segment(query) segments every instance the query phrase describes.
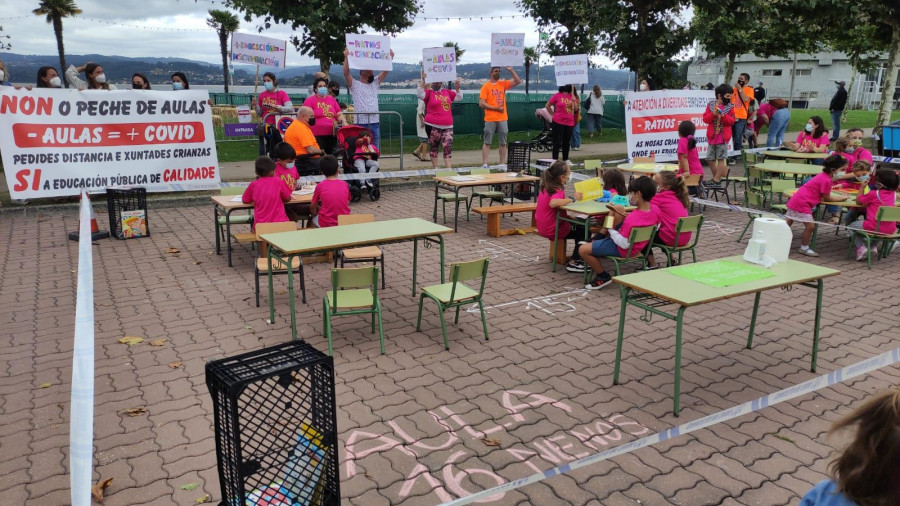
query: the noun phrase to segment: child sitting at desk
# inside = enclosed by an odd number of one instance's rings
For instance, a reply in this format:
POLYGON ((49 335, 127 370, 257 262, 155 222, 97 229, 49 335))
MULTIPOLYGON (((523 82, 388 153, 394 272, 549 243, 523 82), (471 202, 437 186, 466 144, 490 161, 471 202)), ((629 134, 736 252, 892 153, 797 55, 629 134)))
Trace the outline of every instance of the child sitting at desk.
POLYGON ((610 192, 612 196, 619 195, 627 195, 627 187, 624 173, 618 169, 614 168, 603 169, 601 177, 603 184, 603 189, 610 192))
POLYGON ((256 180, 252 181, 242 195, 242 203, 247 204, 254 204, 254 231, 256 223, 273 223, 290 221, 285 212, 284 203, 291 200, 291 191, 279 178, 275 177, 276 163, 267 156, 259 156, 255 162, 255 171, 258 177, 256 180))
POLYGON ((310 211, 313 216, 312 224, 319 228, 337 226, 337 216, 350 214, 349 204, 351 196, 347 182, 338 179, 338 159, 332 155, 326 155, 321 158, 320 169, 326 179, 317 184, 313 194, 310 211))
MULTIPOLYGON (((677 176, 673 171, 664 170, 652 176, 659 189, 651 201, 651 205, 656 209, 659 216, 660 224, 656 238, 656 242, 670 246, 675 246, 677 224, 679 219, 688 216, 689 199, 687 189, 682 178, 677 176)), ((691 232, 679 234, 677 246, 683 246, 688 244, 691 238, 691 232)), ((658 268, 651 249, 648 255, 646 271, 658 268)))
MULTIPOLYGON (((869 183, 867 191, 861 189, 857 195, 856 202, 864 207, 864 217, 860 216, 857 220, 850 224, 848 227, 883 234, 894 234, 897 230, 897 222, 882 222, 876 231, 878 208, 883 207, 894 207, 896 203, 896 193, 900 179, 895 171, 888 169, 877 170, 873 181, 869 183)), ((864 238, 855 234, 856 256, 857 262, 867 257, 867 253, 864 238)), ((874 239, 871 243, 872 254, 876 254, 881 241, 874 239)))
POLYGON ((565 186, 570 176, 570 170, 568 164, 562 161, 556 161, 542 173, 540 187, 536 205, 535 221, 539 235, 553 241, 555 231, 558 239, 564 243, 569 239, 573 239, 576 243, 571 259, 567 264, 567 272, 584 272, 584 264, 579 255, 577 241, 584 240, 584 227, 574 226, 568 221, 560 221, 558 232, 556 230, 556 220, 558 212, 566 216, 565 211, 558 209, 582 197, 577 191, 574 200, 565 196, 565 186))
POLYGON ((659 224, 659 217, 656 209, 651 206, 650 202, 656 193, 656 183, 648 177, 639 177, 632 180, 628 188, 630 203, 638 208, 626 215, 624 207, 611 204, 607 206, 616 216, 616 220, 621 224, 609 230, 609 237, 583 244, 579 248, 579 254, 595 273, 594 279, 585 288, 591 290, 596 290, 604 287, 613 281, 611 275, 603 269, 598 257, 607 256, 624 257, 631 246, 631 257, 640 255, 642 250, 648 243, 647 241, 631 245, 629 241, 631 230, 636 227, 653 226, 659 224))
MULTIPOLYGON (((288 188, 292 191, 301 187, 297 180, 299 179, 299 173, 295 165, 296 153, 293 147, 289 144, 285 142, 280 142, 273 149, 273 156, 276 161, 275 177, 281 179, 288 188)), ((310 204, 306 203, 285 203, 285 213, 290 221, 297 221, 304 217, 309 215, 310 204)))
POLYGON ((802 185, 790 198, 787 203, 786 221, 789 227, 795 221, 800 221, 804 223, 805 227, 801 237, 800 253, 807 256, 816 257, 820 255, 808 247, 816 226, 811 210, 823 200, 830 202, 844 201, 848 197, 836 197, 831 195, 832 177, 837 171, 842 170, 846 167, 847 161, 839 155, 832 155, 824 160, 821 173, 817 175, 802 185))

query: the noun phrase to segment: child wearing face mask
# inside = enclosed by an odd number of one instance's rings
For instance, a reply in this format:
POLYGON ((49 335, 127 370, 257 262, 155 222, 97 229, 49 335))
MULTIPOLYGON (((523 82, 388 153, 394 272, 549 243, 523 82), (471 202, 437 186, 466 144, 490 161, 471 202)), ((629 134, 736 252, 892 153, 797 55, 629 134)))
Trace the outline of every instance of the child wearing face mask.
POLYGON ((705 180, 701 182, 704 186, 717 187, 721 185, 721 180, 726 174, 728 170, 726 163, 728 151, 728 143, 732 136, 732 127, 736 121, 732 99, 733 88, 726 84, 721 84, 715 88, 715 102, 710 102, 703 114, 703 119, 707 126, 707 136, 708 148, 706 157, 713 176, 711 180, 705 180))
POLYGON ((265 122, 270 125, 275 125, 277 113, 289 115, 293 113, 293 106, 288 94, 284 91, 279 89, 277 78, 274 73, 270 72, 263 73, 263 85, 265 89, 259 95, 258 99, 251 100, 251 105, 260 117, 265 117, 265 122))
MULTIPOLYGON (((875 172, 874 180, 868 182, 867 190, 860 190, 857 196, 857 203, 864 207, 864 214, 848 226, 852 228, 888 235, 896 233, 897 229, 897 222, 881 222, 880 227, 876 229, 878 209, 882 207, 894 207, 896 203, 896 194, 900 178, 894 170, 884 169, 875 172)), ((854 239, 856 248, 856 256, 857 262, 867 257, 865 240, 859 235, 854 234, 854 239)), ((881 240, 872 240, 871 245, 871 255, 877 255, 881 240)))
MULTIPOLYGON (((379 168, 378 159, 380 155, 380 151, 374 143, 369 133, 363 133, 357 139, 353 159, 354 166, 358 173, 371 173, 378 172, 379 168)), ((364 182, 367 187, 370 193, 374 187, 372 180, 365 180, 364 182)))
POLYGON ((848 200, 846 197, 834 197, 831 192, 833 175, 847 166, 846 161, 838 155, 832 155, 824 160, 821 173, 804 183, 790 198, 787 203, 786 222, 790 227, 794 221, 799 221, 804 224, 804 230, 801 237, 800 253, 807 256, 816 257, 820 255, 810 248, 810 243, 816 224, 812 215, 812 209, 822 201, 832 202, 848 200))
MULTIPOLYGON (((272 155, 276 162, 275 173, 275 177, 281 179, 291 192, 302 187, 298 181, 299 177, 299 173, 295 165, 295 161, 297 156, 293 147, 284 141, 274 146, 272 155)), ((290 221, 297 221, 303 216, 309 216, 309 203, 284 203, 285 211, 290 221)))

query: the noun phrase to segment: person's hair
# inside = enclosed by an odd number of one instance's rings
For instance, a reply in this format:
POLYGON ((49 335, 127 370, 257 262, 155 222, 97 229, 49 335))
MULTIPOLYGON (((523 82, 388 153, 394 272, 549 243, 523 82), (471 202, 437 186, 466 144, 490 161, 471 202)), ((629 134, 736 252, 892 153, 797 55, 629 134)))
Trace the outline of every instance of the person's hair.
POLYGON ((594 85, 593 89, 594 95, 594 96, 598 97, 602 96, 602 90, 599 85, 594 85))
POLYGON ((667 170, 663 170, 658 173, 660 179, 661 185, 668 189, 673 191, 678 199, 686 209, 690 204, 689 195, 683 179, 677 176, 675 172, 667 170))
POLYGON ((839 152, 845 152, 852 142, 847 136, 843 136, 835 140, 835 150, 839 152))
POLYGON ((50 70, 55 70, 55 68, 51 66, 43 66, 38 69, 36 87, 41 88, 48 88, 51 86, 42 80, 46 77, 50 70))
POLYGON ((89 89, 95 89, 99 88, 108 90, 109 88, 108 80, 102 84, 95 81, 92 74, 101 65, 91 62, 85 64, 84 68, 84 72, 89 89))
POLYGON ((272 72, 266 72, 263 74, 263 78, 268 77, 272 80, 274 86, 277 87, 278 85, 278 81, 276 75, 272 72))
POLYGON ((833 154, 824 159, 822 167, 822 171, 830 175, 842 167, 846 166, 848 162, 845 158, 838 154, 833 154))
POLYGON ((491 66, 489 72, 491 73, 496 69, 497 71, 501 70, 501 67, 497 66, 491 66))
POLYGON ((723 83, 719 85, 715 88, 714 93, 716 98, 723 97, 723 101, 725 94, 733 93, 733 88, 729 85, 723 83))
POLYGON ((5 63, 1 60, 0 61, 0 69, 4 70, 5 76, 4 80, 8 82, 10 81, 9 74, 10 76, 9 71, 5 63))
POLYGON ((826 131, 825 126, 823 119, 819 116, 813 116, 809 119, 813 121, 815 127, 812 133, 813 138, 817 139, 823 135, 826 131))
POLYGON ((871 171, 871 165, 868 161, 864 160, 858 160, 853 163, 852 172, 862 171, 864 170, 867 172, 871 171))
POLYGON ((277 160, 293 160, 297 158, 296 152, 292 145, 286 142, 281 142, 276 144, 272 152, 273 157, 277 160))
POLYGON ((740 72, 739 77, 744 77, 747 79, 745 80, 749 85, 750 75, 746 73, 741 73, 740 72))
POLYGON ((558 87, 558 91, 561 93, 572 93, 572 87, 571 83, 566 85, 560 86, 558 87))
POLYGON ((845 135, 845 136, 849 136, 850 133, 857 132, 864 133, 862 129, 857 127, 853 127, 846 130, 845 135))
POLYGON ((618 195, 626 195, 627 191, 627 186, 623 172, 616 168, 610 168, 602 170, 601 179, 605 190, 615 190, 618 195))
POLYGON ((900 388, 893 387, 872 396, 852 412, 834 423, 828 431, 829 435, 855 426, 856 432, 852 441, 829 466, 829 472, 834 478, 840 491, 849 499, 860 505, 888 506, 900 504, 900 411, 900 388))
POLYGON ((649 202, 656 195, 656 184, 650 177, 642 176, 633 179, 630 183, 628 189, 629 193, 635 192, 640 193, 642 198, 645 202, 649 202))
POLYGON ((183 90, 188 90, 189 88, 189 83, 187 78, 185 74, 181 72, 175 72, 170 76, 173 77, 179 77, 184 84, 183 90))
POLYGON ((563 161, 556 161, 542 173, 541 178, 540 191, 546 191, 549 195, 563 189, 564 187, 562 180, 569 170, 568 164, 563 161))
POLYGON ((276 163, 272 159, 267 156, 259 156, 255 161, 255 171, 258 177, 267 177, 271 175, 274 171, 276 167, 276 163))
POLYGON ((883 185, 885 189, 892 191, 896 191, 900 185, 900 177, 893 169, 878 169, 875 174, 875 180, 883 185))
POLYGON ((324 176, 329 177, 336 175, 338 171, 338 161, 336 157, 332 155, 325 155, 321 158, 319 166, 321 171, 324 176))
POLYGON ((314 80, 313 84, 314 90, 312 91, 316 92, 319 85, 319 83, 323 83, 326 88, 328 87, 329 80, 327 78, 323 77, 319 77, 314 80))
POLYGON ((145 83, 145 87, 142 89, 147 89, 147 90, 151 89, 151 86, 149 80, 144 74, 140 73, 134 73, 132 77, 132 82, 135 76, 136 77, 140 77, 143 81, 145 83))
POLYGON ((693 137, 696 131, 696 126, 692 121, 686 120, 680 123, 678 127, 678 131, 679 137, 684 137, 688 138, 688 149, 696 149, 697 140, 693 137))
POLYGON ((334 80, 328 82, 327 86, 329 90, 329 92, 336 96, 340 94, 340 83, 334 80), (336 90, 336 93, 333 92, 336 90))

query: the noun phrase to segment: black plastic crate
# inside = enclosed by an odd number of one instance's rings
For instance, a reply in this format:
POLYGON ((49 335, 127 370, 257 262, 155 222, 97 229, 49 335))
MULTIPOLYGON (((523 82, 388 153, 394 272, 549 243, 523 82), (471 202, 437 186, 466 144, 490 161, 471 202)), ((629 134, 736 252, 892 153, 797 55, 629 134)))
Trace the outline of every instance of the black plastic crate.
POLYGON ((147 208, 146 189, 142 187, 107 187, 106 191, 110 230, 110 236, 119 239, 128 239, 142 237, 149 237, 150 233, 147 208), (129 220, 123 224, 123 212, 129 220))
POLYGON ((340 501, 338 449, 333 359, 302 341, 295 341, 241 355, 206 363, 206 381, 214 403, 215 434, 220 485, 223 499, 220 505, 266 504, 266 498, 274 504, 281 504, 273 499, 280 498, 284 504, 338 505, 340 501))

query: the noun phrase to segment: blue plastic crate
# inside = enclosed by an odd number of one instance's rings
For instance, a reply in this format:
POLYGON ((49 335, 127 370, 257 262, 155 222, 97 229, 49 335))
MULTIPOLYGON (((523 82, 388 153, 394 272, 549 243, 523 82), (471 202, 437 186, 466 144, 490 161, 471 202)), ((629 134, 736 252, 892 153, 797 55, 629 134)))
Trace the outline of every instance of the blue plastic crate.
POLYGON ((882 140, 883 144, 884 156, 893 156, 895 157, 900 156, 900 121, 883 126, 882 140))

